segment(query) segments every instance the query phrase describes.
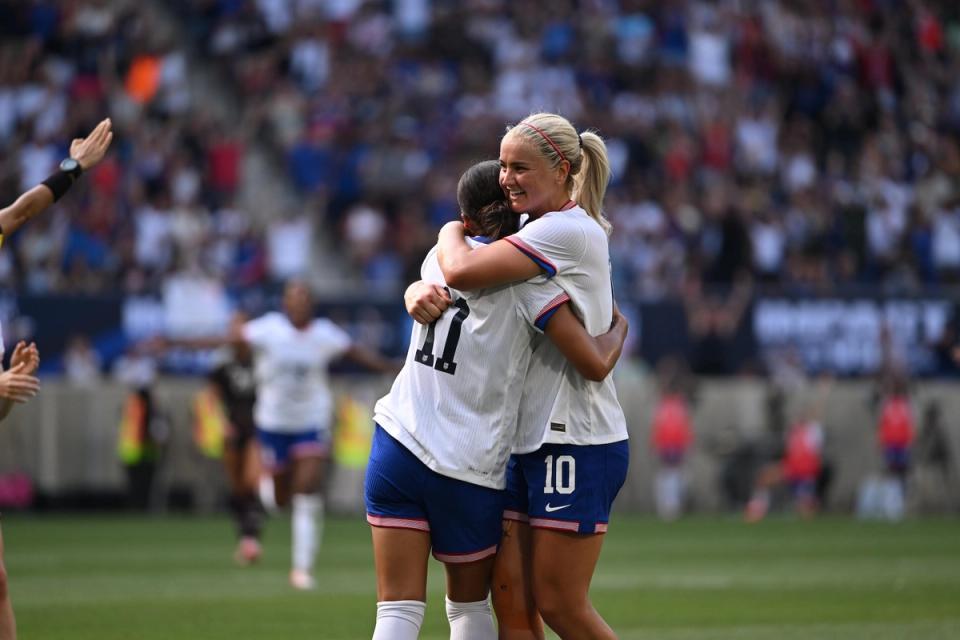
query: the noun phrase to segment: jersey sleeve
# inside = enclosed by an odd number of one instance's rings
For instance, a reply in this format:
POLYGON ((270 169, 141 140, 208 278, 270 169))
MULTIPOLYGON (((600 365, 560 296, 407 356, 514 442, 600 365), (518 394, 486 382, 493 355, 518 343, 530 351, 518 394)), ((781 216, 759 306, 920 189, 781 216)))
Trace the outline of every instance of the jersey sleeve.
POLYGON ((243 325, 242 332, 243 338, 252 345, 257 346, 262 346, 267 339, 269 335, 274 319, 270 313, 266 315, 249 321, 243 325))
POLYGON ((578 265, 586 250, 587 240, 583 230, 577 225, 566 218, 548 216, 532 221, 515 234, 505 239, 544 270, 548 279, 578 265))
POLYGON ((446 284, 442 272, 439 265, 438 256, 438 246, 435 245, 427 254, 422 263, 420 272, 422 281, 440 284, 446 284))
POLYGON ((341 356, 351 348, 353 341, 349 334, 338 326, 333 322, 327 319, 321 319, 316 322, 314 330, 328 349, 331 359, 335 359, 341 356))
POLYGON ((544 332, 548 323, 558 308, 570 300, 569 295, 559 286, 552 282, 537 284, 528 282, 516 286, 517 307, 522 318, 540 332, 544 332))

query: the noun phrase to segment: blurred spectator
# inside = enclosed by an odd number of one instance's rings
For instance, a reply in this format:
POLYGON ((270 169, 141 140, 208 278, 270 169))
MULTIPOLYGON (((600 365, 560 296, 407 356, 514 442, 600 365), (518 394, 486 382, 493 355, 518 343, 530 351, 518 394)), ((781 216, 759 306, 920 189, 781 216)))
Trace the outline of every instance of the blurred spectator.
POLYGON ((882 488, 882 504, 885 517, 890 520, 901 520, 905 514, 907 476, 910 468, 912 447, 915 435, 914 420, 908 395, 906 380, 900 375, 893 374, 883 383, 885 387, 881 401, 877 435, 885 463, 885 470, 882 488))
POLYGON ((311 263, 311 253, 313 241, 313 226, 308 215, 289 214, 283 218, 273 221, 267 231, 267 239, 268 273, 275 283, 309 274, 311 263))
POLYGON ((152 388, 148 385, 132 388, 125 399, 119 429, 118 454, 127 474, 128 488, 128 504, 133 510, 144 511, 159 506, 154 491, 154 483, 158 464, 169 436, 170 427, 166 415, 158 408, 152 388))
POLYGON ((654 414, 651 430, 651 442, 659 461, 655 482, 655 498, 657 513, 661 519, 669 521, 675 520, 681 515, 684 505, 686 479, 682 468, 687 452, 693 441, 693 432, 686 386, 688 382, 681 359, 667 357, 657 365, 660 390, 660 398, 654 414))
MULTIPOLYGON (((931 489, 930 493, 940 493, 940 488, 951 486, 955 474, 951 447, 941 405, 936 401, 930 401, 924 408, 920 431, 916 440, 915 455, 916 466, 921 473, 920 478, 927 480, 927 486, 931 489)), ((956 506, 956 501, 952 499, 950 492, 946 492, 948 497, 946 506, 949 510, 956 506)))
POLYGON ((75 334, 68 342, 63 358, 64 371, 66 379, 71 385, 81 387, 94 387, 100 382, 102 361, 99 354, 91 345, 88 336, 81 334, 75 334))
POLYGON ((807 405, 786 433, 783 458, 761 468, 756 477, 753 494, 744 511, 744 519, 749 522, 756 522, 763 519, 770 509, 774 490, 785 484, 791 495, 794 507, 800 516, 806 518, 814 517, 820 507, 820 492, 818 486, 824 467, 823 462, 824 432, 822 417, 829 383, 824 381, 816 393, 817 397, 807 405))

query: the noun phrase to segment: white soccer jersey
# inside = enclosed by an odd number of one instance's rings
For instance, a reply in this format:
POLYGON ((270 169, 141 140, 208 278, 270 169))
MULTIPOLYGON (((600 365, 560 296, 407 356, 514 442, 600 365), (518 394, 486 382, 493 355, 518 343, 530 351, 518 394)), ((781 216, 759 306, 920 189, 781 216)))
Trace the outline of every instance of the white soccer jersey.
POLYGON ((295 328, 283 313, 272 312, 244 324, 243 335, 254 350, 255 372, 257 383, 257 398, 254 412, 257 426, 263 430, 275 432, 294 432, 312 428, 329 429, 333 409, 333 402, 328 380, 328 365, 351 347, 351 340, 348 334, 327 319, 314 319, 303 331, 295 328))
MULTIPOLYGON (((592 382, 581 376, 548 339, 537 339, 525 381, 521 402, 515 453, 526 453, 537 450, 543 443, 564 443, 580 445, 604 444, 623 440, 628 437, 625 419, 611 375, 601 382, 592 382)), ((569 294, 573 307, 589 333, 595 336, 606 332, 611 325, 613 308, 608 239, 606 233, 581 207, 576 206, 566 210, 548 213, 530 222, 507 240, 545 269, 547 278, 559 285, 569 294)))
MULTIPOLYGON (((521 283, 471 292, 449 290, 454 303, 430 326, 414 325, 405 365, 388 393, 375 406, 375 419, 386 431, 437 473, 478 485, 501 489, 505 487, 505 470, 514 440, 522 385, 531 351, 531 340, 542 330, 554 310, 569 299, 562 289, 552 283, 538 284, 521 283)), ((444 284, 434 247, 424 261, 420 274, 424 281, 444 284)))

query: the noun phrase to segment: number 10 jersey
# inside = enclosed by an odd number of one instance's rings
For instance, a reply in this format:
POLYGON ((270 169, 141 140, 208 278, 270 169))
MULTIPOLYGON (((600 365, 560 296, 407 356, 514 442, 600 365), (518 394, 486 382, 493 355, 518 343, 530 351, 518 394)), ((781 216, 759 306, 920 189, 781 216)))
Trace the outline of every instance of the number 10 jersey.
MULTIPOLYGON (((558 285, 539 278, 539 283, 526 282, 469 292, 448 289, 453 303, 438 320, 427 326, 414 324, 405 364, 388 394, 376 402, 375 421, 431 469, 439 474, 483 486, 500 489, 505 487, 505 470, 516 433, 518 407, 530 357, 533 337, 544 330, 554 310, 570 299, 558 285)), ((421 267, 421 278, 427 282, 445 285, 434 246, 421 267)), ((471 246, 478 247, 479 241, 470 239, 471 246)))

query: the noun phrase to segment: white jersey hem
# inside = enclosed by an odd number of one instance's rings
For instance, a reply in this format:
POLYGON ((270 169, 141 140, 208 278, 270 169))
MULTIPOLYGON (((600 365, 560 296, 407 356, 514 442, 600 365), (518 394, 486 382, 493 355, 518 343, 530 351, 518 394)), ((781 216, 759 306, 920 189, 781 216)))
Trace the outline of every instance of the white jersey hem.
POLYGON ((439 465, 435 457, 430 454, 407 430, 398 424, 389 415, 377 410, 374 417, 375 422, 403 446, 419 459, 423 464, 436 473, 460 481, 497 490, 504 490, 506 486, 506 473, 505 465, 502 473, 498 475, 497 481, 491 482, 489 478, 484 478, 478 475, 446 468, 439 465))

